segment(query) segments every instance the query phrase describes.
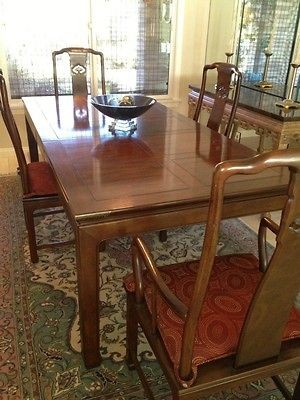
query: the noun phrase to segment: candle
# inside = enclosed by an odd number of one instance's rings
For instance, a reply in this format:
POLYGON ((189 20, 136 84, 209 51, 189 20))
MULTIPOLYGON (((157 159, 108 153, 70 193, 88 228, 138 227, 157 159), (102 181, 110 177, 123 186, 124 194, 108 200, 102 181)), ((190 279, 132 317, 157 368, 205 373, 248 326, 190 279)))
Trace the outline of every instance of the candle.
POLYGON ((274 29, 271 34, 269 44, 267 49, 266 50, 267 52, 272 53, 273 46, 274 40, 274 29))
POLYGON ((234 43, 233 37, 229 42, 227 49, 226 48, 226 53, 234 53, 234 47, 233 43, 234 43))
POLYGON ((267 54, 273 54, 273 53, 270 47, 268 47, 264 49, 264 53, 267 54))
POLYGON ((276 35, 277 25, 277 19, 275 16, 275 20, 273 24, 272 31, 270 37, 270 39, 268 47, 269 52, 272 52, 273 48, 275 33, 276 35))
POLYGON ((294 59, 293 63, 298 64, 300 64, 300 41, 298 38, 298 44, 297 51, 294 52, 293 61, 294 59))
POLYGON ((278 15, 275 9, 275 19, 273 24, 272 29, 270 36, 269 44, 267 50, 267 52, 271 53, 273 52, 273 48, 275 36, 277 31, 278 23, 278 15))

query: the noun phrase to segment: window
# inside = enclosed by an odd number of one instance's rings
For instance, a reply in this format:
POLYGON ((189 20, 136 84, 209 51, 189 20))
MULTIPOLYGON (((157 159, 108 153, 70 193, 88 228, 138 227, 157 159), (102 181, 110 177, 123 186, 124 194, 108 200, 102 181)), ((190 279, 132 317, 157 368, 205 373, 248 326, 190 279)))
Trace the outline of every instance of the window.
POLYGON ((30 0, 23 2, 16 0, 0 1, 0 11, 6 54, 7 68, 10 84, 11 98, 18 98, 22 96, 54 94, 52 75, 52 51, 71 46, 91 47, 103 52, 105 59, 105 69, 107 88, 107 92, 142 92, 146 94, 168 94, 171 39, 171 18, 174 0, 76 0, 53 0, 49 2, 30 0))
POLYGON ((292 60, 292 55, 294 51, 300 8, 299 0, 267 0, 263 1, 255 0, 243 0, 242 5, 242 20, 239 45, 238 58, 238 62, 239 68, 244 72, 244 82, 255 82, 262 79, 266 58, 264 52, 268 50, 272 55, 270 58, 267 79, 279 85, 285 86, 288 78, 289 66, 292 60))

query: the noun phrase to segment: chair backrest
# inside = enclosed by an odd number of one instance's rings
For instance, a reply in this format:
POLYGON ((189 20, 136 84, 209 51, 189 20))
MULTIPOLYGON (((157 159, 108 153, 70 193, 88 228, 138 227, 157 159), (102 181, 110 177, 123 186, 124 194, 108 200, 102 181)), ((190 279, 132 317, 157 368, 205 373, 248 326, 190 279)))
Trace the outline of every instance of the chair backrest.
POLYGON ((6 85, 5 80, 2 74, 0 74, 0 111, 6 127, 14 148, 18 163, 19 167, 19 171, 21 178, 24 193, 28 193, 29 191, 27 169, 27 164, 24 152, 23 151, 22 144, 18 129, 15 122, 9 103, 8 94, 6 85))
POLYGON ((231 103, 232 105, 225 131, 225 136, 229 136, 230 134, 235 115, 239 97, 242 74, 235 65, 229 63, 218 62, 204 66, 201 86, 198 100, 193 120, 198 121, 206 88, 207 76, 207 72, 210 70, 217 70, 217 79, 215 96, 213 105, 207 124, 208 127, 216 131, 218 131, 224 116, 225 106, 228 101, 231 90, 234 90, 234 94, 231 103))
MULTIPOLYGON (((54 84, 55 96, 59 95, 59 81, 57 73, 57 57, 64 53, 68 54, 69 58, 70 66, 70 71, 72 82, 72 93, 75 95, 79 95, 88 96, 88 79, 87 81, 88 64, 92 65, 96 65, 92 60, 92 56, 97 56, 100 63, 100 72, 101 86, 102 94, 106 94, 105 78, 104 61, 104 56, 102 52, 94 50, 90 48, 68 47, 57 51, 53 51, 52 55, 53 69, 53 76, 54 84)), ((91 84, 91 91, 92 89, 92 82, 91 84)))
POLYGON ((276 246, 273 254, 267 263, 260 259, 262 269, 266 270, 254 296, 243 327, 235 362, 236 367, 247 365, 277 356, 280 350, 283 332, 288 319, 290 311, 300 287, 300 153, 299 149, 287 149, 274 151, 256 156, 251 159, 225 161, 217 165, 214 172, 208 218, 202 252, 193 294, 191 300, 184 327, 183 340, 179 372, 180 376, 185 377, 189 376, 191 372, 193 345, 196 326, 205 297, 206 291, 216 252, 222 209, 225 182, 234 175, 239 174, 247 175, 260 173, 267 168, 282 167, 287 167, 290 173, 290 177, 287 189, 287 200, 283 209, 280 224, 270 223, 269 227, 276 233, 276 246), (272 335, 267 334, 272 328, 272 335))

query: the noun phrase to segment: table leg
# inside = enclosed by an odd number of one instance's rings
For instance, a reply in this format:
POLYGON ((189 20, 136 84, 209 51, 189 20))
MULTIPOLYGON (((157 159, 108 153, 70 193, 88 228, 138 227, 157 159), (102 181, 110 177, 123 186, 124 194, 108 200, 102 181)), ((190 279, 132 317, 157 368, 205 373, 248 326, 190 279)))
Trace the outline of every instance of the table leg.
POLYGON ((80 330, 81 334, 82 353, 86 367, 91 368, 99 365, 101 361, 99 337, 99 260, 98 253, 99 255, 98 241, 83 228, 78 229, 76 233, 76 251, 77 271, 78 291, 79 313, 80 330))
POLYGON ((286 139, 287 138, 282 135, 278 141, 278 149, 284 149, 288 148, 289 143, 288 142, 286 139))
POLYGON ((279 133, 281 134, 272 137, 272 148, 275 149, 285 149, 288 147, 289 143, 289 141, 287 135, 286 136, 284 132, 279 133))
POLYGON ((29 148, 30 160, 32 162, 39 161, 38 149, 36 141, 31 129, 31 128, 26 118, 26 127, 28 144, 29 148))
POLYGON ((258 153, 263 153, 265 149, 264 147, 265 135, 263 132, 260 132, 259 139, 259 144, 257 150, 258 153))
POLYGON ((231 134, 230 137, 230 138, 239 142, 240 142, 241 138, 241 133, 238 132, 239 124, 239 122, 235 120, 234 121, 231 134))

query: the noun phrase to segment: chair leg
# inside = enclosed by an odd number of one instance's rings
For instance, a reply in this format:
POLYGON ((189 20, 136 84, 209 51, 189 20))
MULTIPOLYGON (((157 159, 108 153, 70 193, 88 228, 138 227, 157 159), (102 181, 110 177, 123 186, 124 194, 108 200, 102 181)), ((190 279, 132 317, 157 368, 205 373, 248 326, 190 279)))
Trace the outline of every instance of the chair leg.
POLYGON ((130 370, 135 368, 135 361, 137 358, 137 354, 138 332, 138 322, 136 317, 136 313, 134 305, 135 298, 133 293, 127 293, 127 300, 126 323, 126 361, 130 370))
POLYGON ((32 263, 37 263, 39 259, 38 258, 37 249, 36 238, 34 220, 33 214, 33 210, 24 207, 24 212, 26 227, 28 235, 29 245, 30 255, 32 263))
POLYGON ((104 252, 106 248, 106 242, 104 241, 102 241, 99 246, 99 252, 104 252))
POLYGON ((277 387, 281 392, 285 399, 290 400, 292 400, 292 396, 291 394, 285 385, 280 377, 280 376, 275 375, 277 376, 272 376, 272 380, 273 380, 277 387))
POLYGON ((272 376, 272 378, 277 387, 281 392, 286 400, 299 400, 300 398, 300 372, 294 389, 294 391, 292 395, 291 393, 285 385, 280 377, 276 375, 277 376, 272 376))
POLYGON ((159 231, 159 238, 160 242, 166 242, 167 240, 167 232, 166 230, 163 230, 159 231))
POLYGON ((296 400, 300 399, 300 372, 298 376, 298 377, 294 390, 292 400, 296 400))
POLYGON ((146 397, 150 400, 155 400, 150 387, 145 376, 143 371, 139 363, 137 356, 138 334, 138 325, 137 312, 135 306, 135 294, 127 292, 127 301, 126 324, 126 361, 129 369, 136 369, 143 386, 146 397))

